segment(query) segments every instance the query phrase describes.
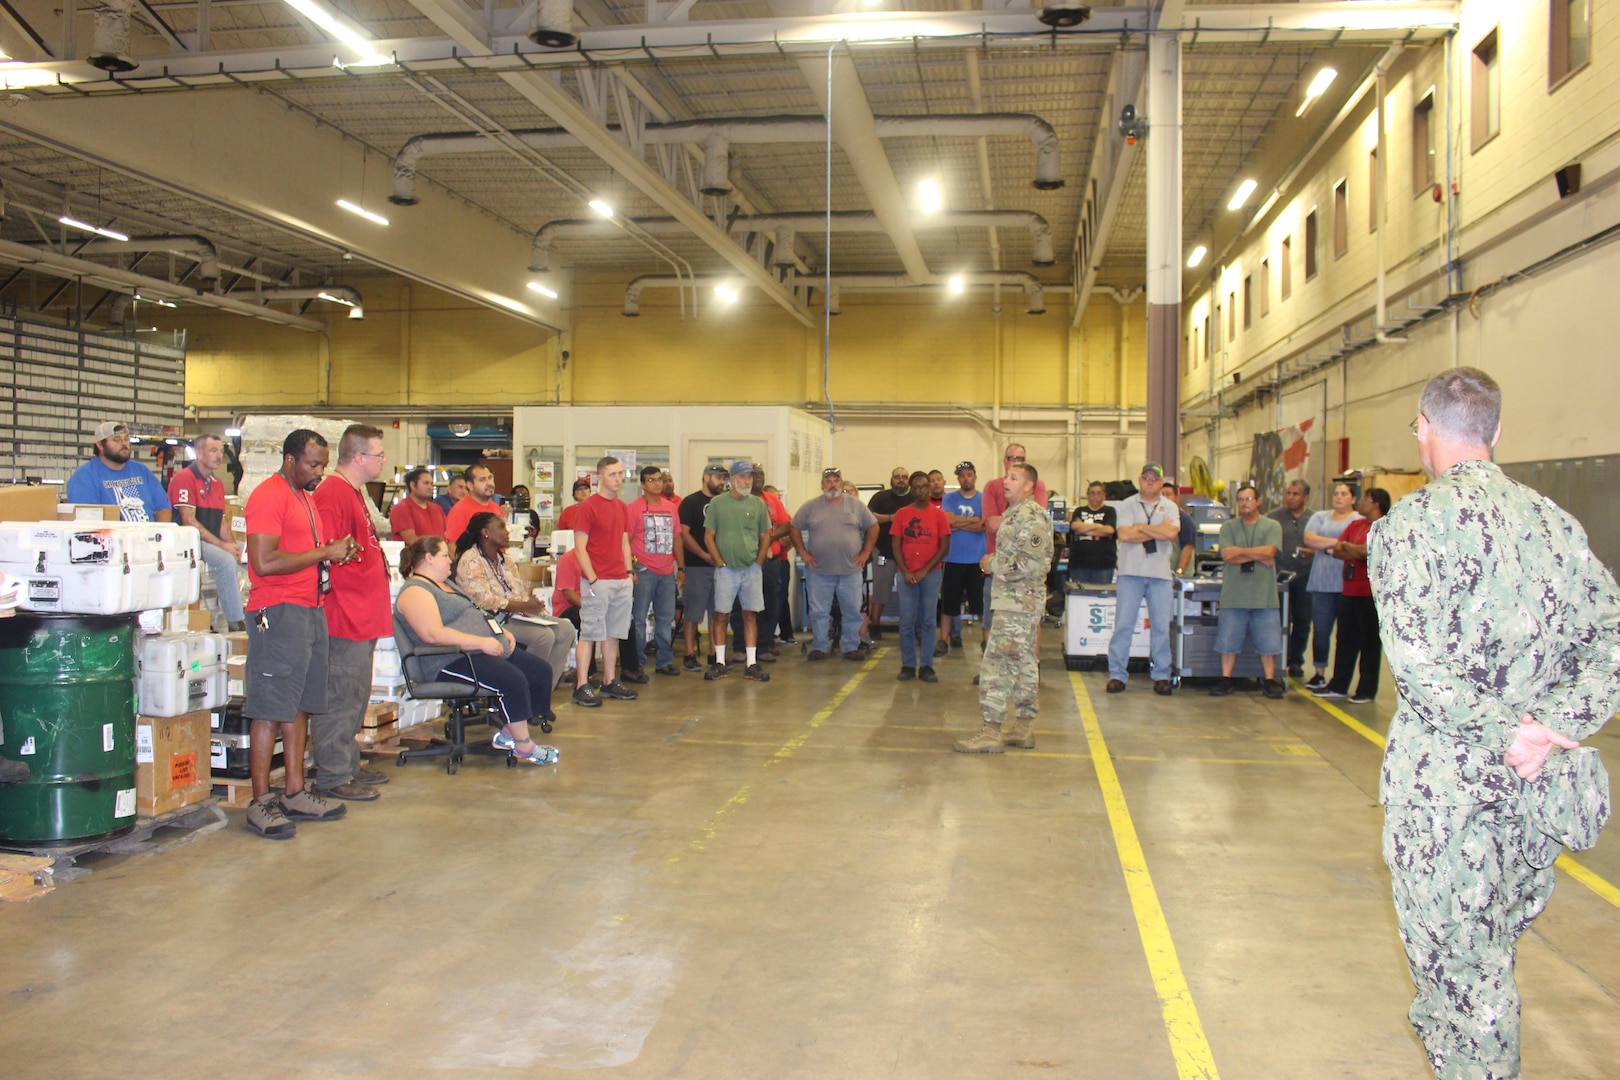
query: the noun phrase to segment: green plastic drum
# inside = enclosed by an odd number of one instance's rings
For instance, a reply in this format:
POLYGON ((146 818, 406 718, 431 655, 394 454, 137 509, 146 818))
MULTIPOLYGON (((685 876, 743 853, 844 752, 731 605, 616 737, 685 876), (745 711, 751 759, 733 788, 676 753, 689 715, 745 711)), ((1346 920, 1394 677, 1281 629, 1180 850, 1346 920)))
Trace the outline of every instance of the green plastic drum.
POLYGON ((136 818, 135 746, 137 617, 19 613, 0 620, 0 755, 27 765, 31 775, 22 784, 0 785, 0 844, 48 846, 101 839, 132 829, 136 818))

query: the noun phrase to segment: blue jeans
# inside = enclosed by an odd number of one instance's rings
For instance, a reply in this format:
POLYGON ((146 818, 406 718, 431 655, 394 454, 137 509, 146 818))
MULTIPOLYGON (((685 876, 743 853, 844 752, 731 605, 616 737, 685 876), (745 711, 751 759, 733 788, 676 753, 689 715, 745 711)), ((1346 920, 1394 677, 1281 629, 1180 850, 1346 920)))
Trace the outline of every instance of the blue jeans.
POLYGON ((1113 583, 1115 570, 1107 568, 1095 568, 1077 567, 1071 565, 1068 569, 1068 580, 1072 583, 1107 585, 1113 583))
POLYGON ((1115 584, 1116 592, 1115 628, 1111 637, 1108 654, 1110 678, 1124 681, 1128 679, 1127 667, 1131 643, 1142 600, 1146 597, 1150 626, 1151 656, 1150 674, 1154 681, 1169 679, 1171 674, 1171 661, 1169 634, 1173 602, 1173 585, 1172 580, 1131 575, 1119 575, 1115 584))
POLYGON ((903 574, 896 575, 896 590, 899 595, 899 626, 902 668, 915 668, 921 664, 931 666, 937 631, 936 611, 939 592, 943 576, 942 568, 937 567, 915 584, 907 584, 903 574))
POLYGON ((1299 572, 1289 585, 1289 600, 1290 608, 1287 643, 1287 665, 1289 669, 1303 667, 1306 644, 1311 631, 1312 617, 1312 593, 1305 587, 1308 583, 1308 572, 1299 572))
POLYGON ((236 562, 226 551, 212 544, 201 543, 202 559, 213 579, 221 610, 226 621, 232 627, 245 621, 236 562))
POLYGON ((832 602, 836 595, 841 613, 839 652, 851 651, 859 645, 862 576, 859 572, 839 575, 822 574, 811 570, 808 574, 808 586, 812 635, 812 650, 827 651, 829 646, 829 621, 832 602))
POLYGON ((676 577, 674 572, 661 576, 638 566, 632 599, 631 626, 632 655, 620 659, 623 666, 638 670, 643 666, 646 640, 646 622, 649 605, 653 611, 655 623, 655 666, 662 667, 673 664, 672 630, 676 598, 676 577))
POLYGON ((1330 646, 1343 594, 1335 592, 1311 591, 1312 642, 1311 647, 1313 664, 1317 670, 1325 670, 1329 667, 1330 646))

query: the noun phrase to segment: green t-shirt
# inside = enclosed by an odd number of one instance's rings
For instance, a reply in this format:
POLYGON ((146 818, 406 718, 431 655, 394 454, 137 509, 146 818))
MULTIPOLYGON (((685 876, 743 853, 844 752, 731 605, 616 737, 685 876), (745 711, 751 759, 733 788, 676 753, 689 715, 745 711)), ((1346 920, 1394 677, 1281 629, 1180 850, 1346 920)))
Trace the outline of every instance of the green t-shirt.
POLYGON ((740 499, 728 490, 712 498, 705 509, 705 525, 714 535, 715 542, 726 566, 734 569, 744 568, 758 560, 760 535, 772 530, 769 511, 763 500, 751 494, 740 499))
MULTIPOLYGON (((1261 609, 1280 607, 1275 568, 1256 562, 1251 572, 1243 573, 1243 564, 1222 564, 1221 607, 1261 609)), ((1237 518, 1226 521, 1221 527, 1218 540, 1220 547, 1280 547, 1282 540, 1282 527, 1275 519, 1262 517, 1253 524, 1248 524, 1237 518)))

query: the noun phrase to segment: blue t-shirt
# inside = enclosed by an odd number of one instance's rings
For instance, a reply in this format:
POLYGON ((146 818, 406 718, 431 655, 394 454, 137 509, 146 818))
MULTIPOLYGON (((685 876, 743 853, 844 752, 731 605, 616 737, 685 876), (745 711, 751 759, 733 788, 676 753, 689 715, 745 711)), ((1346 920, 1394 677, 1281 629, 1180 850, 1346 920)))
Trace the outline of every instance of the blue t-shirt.
MULTIPOLYGON (((956 564, 977 564, 986 552, 987 539, 985 533, 960 530, 952 530, 951 543, 945 562, 956 564)), ((977 491, 971 496, 964 496, 959 490, 946 493, 943 499, 942 508, 947 515, 982 517, 982 492, 977 491)))
POLYGON ((80 466, 70 477, 65 490, 66 502, 121 506, 121 520, 128 522, 153 521, 157 512, 171 510, 171 502, 162 486, 147 466, 135 460, 128 461, 121 470, 112 470, 97 456, 80 466))

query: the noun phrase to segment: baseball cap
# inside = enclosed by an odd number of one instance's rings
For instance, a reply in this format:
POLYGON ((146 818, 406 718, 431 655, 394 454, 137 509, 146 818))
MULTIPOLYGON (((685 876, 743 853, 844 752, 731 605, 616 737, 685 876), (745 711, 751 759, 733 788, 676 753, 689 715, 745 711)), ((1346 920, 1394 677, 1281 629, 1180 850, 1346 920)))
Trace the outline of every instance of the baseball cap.
POLYGON ((94 441, 103 441, 117 434, 129 434, 129 428, 122 422, 108 421, 100 424, 96 427, 94 434, 94 441))
POLYGON ((753 468, 752 463, 740 460, 733 463, 730 469, 730 475, 734 477, 738 476, 751 475, 753 468))
POLYGON ((704 468, 704 475, 711 475, 728 476, 728 471, 726 467, 718 464, 710 464, 704 468))
POLYGON ((1147 475, 1152 474, 1157 476, 1162 479, 1165 475, 1165 471, 1161 465, 1151 462, 1144 465, 1141 470, 1140 475, 1147 475))
POLYGON ((961 461, 955 468, 954 472, 958 475, 965 470, 977 471, 975 465, 970 461, 961 461))

